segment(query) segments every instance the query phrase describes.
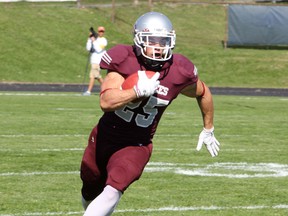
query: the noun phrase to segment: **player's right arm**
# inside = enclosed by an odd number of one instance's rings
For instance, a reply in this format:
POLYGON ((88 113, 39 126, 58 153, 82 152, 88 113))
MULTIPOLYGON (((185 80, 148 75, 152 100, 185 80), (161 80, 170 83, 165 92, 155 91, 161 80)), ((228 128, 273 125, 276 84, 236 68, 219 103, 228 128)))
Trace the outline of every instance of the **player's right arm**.
POLYGON ((100 101, 100 105, 101 109, 105 112, 113 111, 116 110, 137 98, 136 94, 133 88, 125 90, 121 90, 121 86, 124 81, 124 77, 119 74, 120 73, 114 72, 109 72, 106 76, 102 84, 101 83, 100 101))
POLYGON ((113 111, 119 108, 137 98, 148 97, 154 94, 159 84, 158 78, 161 75, 157 72, 149 79, 144 71, 138 71, 137 73, 138 79, 137 83, 133 83, 134 87, 130 89, 121 90, 121 86, 124 81, 124 79, 121 75, 116 72, 111 72, 106 76, 104 81, 101 86, 100 101, 100 106, 103 111, 113 111))
MULTIPOLYGON (((140 75, 138 70, 138 79, 137 83, 133 83, 134 88, 123 90, 121 90, 121 86, 125 79, 121 74, 125 71, 126 75, 129 75, 128 71, 132 71, 124 67, 129 67, 129 64, 127 64, 127 59, 131 57, 132 52, 131 46, 118 45, 105 52, 101 60, 100 65, 101 69, 106 69, 110 72, 106 76, 103 83, 101 85, 100 101, 100 105, 101 109, 105 112, 114 111, 122 107, 128 103, 134 100, 143 96, 147 97, 151 95, 155 92, 158 83, 160 82, 156 80, 160 77, 158 73, 153 76, 154 78, 148 79, 145 73, 140 75), (122 73, 118 73, 117 71, 121 71, 122 69, 122 73), (153 91, 150 90, 153 89, 153 91)), ((135 60, 131 62, 137 62, 137 68, 139 64, 135 56, 135 60)))

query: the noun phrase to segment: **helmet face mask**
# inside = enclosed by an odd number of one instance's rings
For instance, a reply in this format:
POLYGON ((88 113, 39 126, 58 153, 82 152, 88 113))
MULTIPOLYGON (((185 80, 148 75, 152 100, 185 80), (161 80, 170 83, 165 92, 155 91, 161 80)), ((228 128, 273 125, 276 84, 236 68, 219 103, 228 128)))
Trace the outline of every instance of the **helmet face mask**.
POLYGON ((150 12, 141 16, 136 22, 134 26, 134 42, 137 47, 139 53, 139 49, 140 49, 142 56, 148 59, 155 61, 161 62, 169 60, 172 56, 172 50, 175 45, 176 35, 172 25, 169 19, 164 15, 160 13, 154 12, 150 12))

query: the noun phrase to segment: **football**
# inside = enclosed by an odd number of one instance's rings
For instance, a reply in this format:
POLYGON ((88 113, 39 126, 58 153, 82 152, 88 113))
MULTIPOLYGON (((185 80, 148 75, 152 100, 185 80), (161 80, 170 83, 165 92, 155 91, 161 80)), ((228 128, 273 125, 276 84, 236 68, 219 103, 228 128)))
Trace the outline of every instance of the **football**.
MULTIPOLYGON (((121 88, 124 90, 133 88, 135 84, 136 85, 138 81, 138 72, 137 72, 135 73, 134 73, 128 76, 122 84, 121 88)), ((154 71, 145 71, 148 78, 150 79, 155 73, 154 71)))
MULTIPOLYGON (((137 72, 135 73, 134 73, 128 76, 124 81, 121 86, 121 87, 123 90, 130 89, 134 87, 134 85, 136 85, 138 81, 138 72, 137 72)), ((154 71, 145 71, 148 78, 151 78, 155 73, 154 71)), ((143 100, 144 99, 146 98, 144 97, 140 98, 139 98, 132 101, 132 103, 135 103, 143 100)))

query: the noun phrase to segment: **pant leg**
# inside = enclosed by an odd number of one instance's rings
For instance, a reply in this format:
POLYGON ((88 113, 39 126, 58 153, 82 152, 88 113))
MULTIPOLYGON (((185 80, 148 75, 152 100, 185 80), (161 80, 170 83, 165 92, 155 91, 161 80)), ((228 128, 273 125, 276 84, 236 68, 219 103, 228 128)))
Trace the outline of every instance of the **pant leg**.
POLYGON ((122 149, 114 153, 111 157, 107 165, 107 180, 106 184, 111 186, 123 192, 127 189, 127 187, 135 181, 139 179, 143 171, 151 156, 152 150, 152 143, 147 146, 129 146, 122 149))
POLYGON ((80 171, 80 176, 82 180, 82 188, 81 190, 83 198, 88 201, 93 199, 102 192, 105 186, 106 178, 106 174, 102 175, 96 163, 96 147, 97 127, 95 127, 92 131, 89 137, 88 144, 84 152, 82 159, 80 171))

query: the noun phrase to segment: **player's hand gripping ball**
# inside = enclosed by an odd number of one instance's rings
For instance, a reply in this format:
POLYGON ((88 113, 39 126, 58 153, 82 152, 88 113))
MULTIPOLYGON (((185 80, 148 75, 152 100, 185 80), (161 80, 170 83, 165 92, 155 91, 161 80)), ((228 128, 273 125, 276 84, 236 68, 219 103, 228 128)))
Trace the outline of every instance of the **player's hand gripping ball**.
POLYGON ((159 84, 159 80, 158 79, 160 75, 158 72, 148 71, 139 71, 137 72, 132 74, 126 78, 121 87, 124 90, 134 88, 135 91, 138 98, 132 101, 133 103, 138 102, 154 94, 159 84))

